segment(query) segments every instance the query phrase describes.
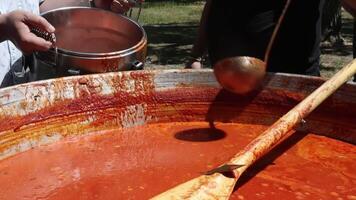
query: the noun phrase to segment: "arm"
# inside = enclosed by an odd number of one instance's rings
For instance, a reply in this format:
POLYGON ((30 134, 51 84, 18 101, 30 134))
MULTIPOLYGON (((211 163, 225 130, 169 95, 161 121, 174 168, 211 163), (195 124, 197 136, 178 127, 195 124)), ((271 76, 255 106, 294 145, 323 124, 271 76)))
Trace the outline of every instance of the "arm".
POLYGON ((191 59, 187 64, 187 68, 201 68, 200 59, 206 52, 207 48, 206 44, 207 42, 207 35, 206 31, 208 18, 210 11, 211 4, 211 0, 207 0, 205 5, 203 11, 200 22, 200 25, 198 29, 198 37, 194 43, 193 46, 191 54, 192 58, 191 59))
POLYGON ((34 35, 30 30, 30 27, 37 27, 51 33, 55 31, 54 27, 49 24, 45 19, 41 17, 28 12, 18 10, 9 13, 0 15, 0 42, 7 40, 11 41, 25 54, 29 54, 35 51, 45 51, 51 48, 52 43, 34 35))
POLYGON ((346 10, 355 17, 356 17, 356 0, 343 0, 341 1, 343 6, 345 9, 346 10))

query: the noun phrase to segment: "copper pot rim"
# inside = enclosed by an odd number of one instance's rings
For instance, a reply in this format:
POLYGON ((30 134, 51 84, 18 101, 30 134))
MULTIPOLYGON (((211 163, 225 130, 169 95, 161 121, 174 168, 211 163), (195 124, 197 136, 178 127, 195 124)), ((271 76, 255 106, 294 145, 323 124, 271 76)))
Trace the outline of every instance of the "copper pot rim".
MULTIPOLYGON (((47 14, 60 11, 73 10, 94 10, 99 12, 103 12, 107 14, 121 17, 127 20, 140 30, 142 34, 141 40, 136 44, 130 48, 118 51, 115 51, 107 53, 92 53, 78 52, 65 49, 61 48, 57 48, 57 54, 61 54, 69 56, 84 57, 117 57, 115 56, 126 54, 124 55, 130 54, 136 50, 141 48, 142 46, 146 46, 147 44, 147 35, 145 31, 142 26, 132 19, 128 17, 121 14, 117 14, 112 12, 97 8, 78 6, 74 6, 70 7, 67 7, 59 8, 47 11, 40 15, 44 17, 47 14)), ((52 53, 56 53, 54 48, 50 48, 52 49, 48 50, 52 53)))

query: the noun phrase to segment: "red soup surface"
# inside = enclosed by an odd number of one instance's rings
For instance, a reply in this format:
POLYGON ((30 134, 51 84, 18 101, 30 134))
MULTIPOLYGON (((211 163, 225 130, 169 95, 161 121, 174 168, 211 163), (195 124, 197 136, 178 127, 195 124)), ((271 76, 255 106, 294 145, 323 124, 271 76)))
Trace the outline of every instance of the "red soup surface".
MULTIPOLYGON (((155 124, 125 129, 119 129, 95 133, 85 136, 69 138, 53 144, 33 149, 4 160, 0 162, 0 199, 49 199, 147 199, 176 185, 198 176, 222 164, 240 150, 267 127, 260 125, 255 125, 231 123, 215 123, 216 129, 209 129, 208 123, 202 122, 191 122, 187 123, 169 123, 155 124)), ((347 199, 352 200, 356 199, 356 146, 351 144, 312 134, 296 132, 285 141, 276 147, 274 151, 268 154, 242 176, 231 199, 347 199)))

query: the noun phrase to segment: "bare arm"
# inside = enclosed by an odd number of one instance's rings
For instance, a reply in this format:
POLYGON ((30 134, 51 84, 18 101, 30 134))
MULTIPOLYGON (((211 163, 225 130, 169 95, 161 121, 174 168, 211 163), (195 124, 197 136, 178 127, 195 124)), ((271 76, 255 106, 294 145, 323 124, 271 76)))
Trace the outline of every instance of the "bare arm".
POLYGON ((345 9, 346 10, 355 17, 356 17, 356 0, 343 0, 341 1, 343 6, 345 9))

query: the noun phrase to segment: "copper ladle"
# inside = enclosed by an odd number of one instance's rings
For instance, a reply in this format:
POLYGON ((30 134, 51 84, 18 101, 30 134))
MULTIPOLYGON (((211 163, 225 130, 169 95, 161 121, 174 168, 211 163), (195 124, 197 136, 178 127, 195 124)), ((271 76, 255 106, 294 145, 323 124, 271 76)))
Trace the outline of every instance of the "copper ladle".
POLYGON ((274 29, 270 40, 267 47, 265 54, 264 61, 260 59, 252 57, 244 56, 239 56, 226 58, 219 61, 214 65, 214 72, 218 82, 220 83, 223 88, 232 92, 240 94, 244 94, 249 92, 255 89, 261 82, 266 72, 266 69, 270 53, 277 34, 286 12, 290 4, 291 0, 287 0, 282 12, 274 29))

